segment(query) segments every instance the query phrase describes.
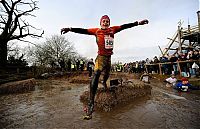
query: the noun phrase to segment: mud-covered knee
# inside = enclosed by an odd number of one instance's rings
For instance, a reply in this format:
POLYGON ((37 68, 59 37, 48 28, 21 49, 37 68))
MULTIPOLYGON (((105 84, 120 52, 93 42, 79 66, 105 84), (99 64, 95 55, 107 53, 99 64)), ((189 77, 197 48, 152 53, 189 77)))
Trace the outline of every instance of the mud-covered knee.
POLYGON ((94 75, 100 75, 101 73, 101 71, 99 70, 95 71, 94 70, 94 75))

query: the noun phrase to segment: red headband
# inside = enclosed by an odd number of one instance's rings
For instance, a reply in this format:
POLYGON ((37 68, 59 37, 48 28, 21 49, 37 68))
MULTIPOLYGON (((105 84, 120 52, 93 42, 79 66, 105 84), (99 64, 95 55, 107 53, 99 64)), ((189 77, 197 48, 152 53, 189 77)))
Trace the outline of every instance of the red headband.
POLYGON ((184 81, 188 81, 188 79, 183 77, 181 80, 184 81))
POLYGON ((101 17, 100 22, 100 24, 103 19, 108 19, 110 22, 110 19, 108 15, 105 15, 101 17))

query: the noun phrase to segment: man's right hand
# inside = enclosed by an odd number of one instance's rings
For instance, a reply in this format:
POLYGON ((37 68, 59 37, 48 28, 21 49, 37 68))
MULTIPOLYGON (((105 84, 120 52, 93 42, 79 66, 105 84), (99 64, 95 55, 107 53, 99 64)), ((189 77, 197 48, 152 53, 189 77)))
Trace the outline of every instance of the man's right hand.
POLYGON ((66 33, 70 31, 72 29, 70 28, 62 28, 61 31, 61 35, 66 33))
POLYGON ((140 25, 148 24, 150 22, 146 19, 141 21, 137 24, 140 25))

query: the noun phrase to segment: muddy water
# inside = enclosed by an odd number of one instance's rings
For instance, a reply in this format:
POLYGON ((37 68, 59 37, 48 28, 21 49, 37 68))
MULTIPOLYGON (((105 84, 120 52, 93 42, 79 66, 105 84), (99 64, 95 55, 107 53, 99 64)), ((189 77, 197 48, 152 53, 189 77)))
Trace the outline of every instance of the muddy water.
POLYGON ((12 128, 27 129, 50 129, 63 128, 76 129, 84 128, 88 129, 90 128, 97 129, 101 128, 105 129, 109 128, 116 129, 131 129, 135 128, 144 129, 150 128, 163 129, 181 128, 186 129, 200 129, 200 91, 194 91, 186 93, 180 93, 170 88, 166 88, 162 83, 158 84, 152 84, 152 91, 151 95, 135 100, 134 100, 128 104, 117 107, 112 111, 107 113, 98 111, 95 111, 92 120, 83 120, 82 115, 84 114, 83 109, 83 104, 80 102, 79 97, 82 92, 87 89, 87 85, 81 84, 70 84, 63 82, 51 81, 42 86, 38 86, 35 91, 29 93, 9 95, 0 96, 0 129, 8 129, 12 128))

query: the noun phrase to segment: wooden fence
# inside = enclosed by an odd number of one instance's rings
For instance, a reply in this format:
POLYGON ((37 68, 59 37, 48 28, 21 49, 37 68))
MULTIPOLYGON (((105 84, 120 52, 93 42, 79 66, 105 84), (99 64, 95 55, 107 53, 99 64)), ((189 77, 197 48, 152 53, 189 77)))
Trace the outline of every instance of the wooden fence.
POLYGON ((187 63, 191 63, 195 62, 199 64, 200 64, 200 60, 188 60, 184 61, 180 61, 172 62, 158 63, 150 64, 145 64, 145 66, 146 72, 150 71, 148 70, 148 66, 157 66, 158 64, 159 68, 159 74, 162 74, 163 73, 162 69, 162 65, 168 65, 166 64, 170 65, 177 64, 178 71, 180 75, 180 77, 182 72, 180 64, 185 63, 186 64, 187 63))

